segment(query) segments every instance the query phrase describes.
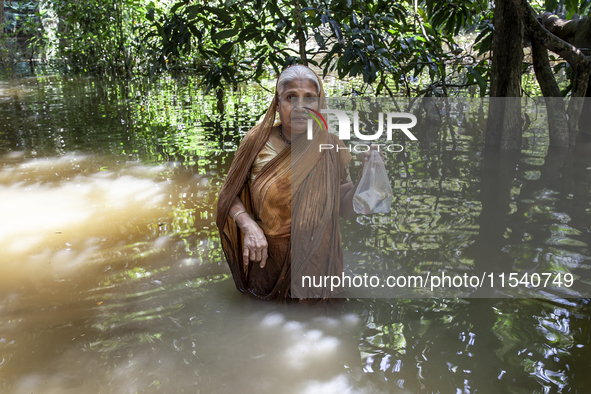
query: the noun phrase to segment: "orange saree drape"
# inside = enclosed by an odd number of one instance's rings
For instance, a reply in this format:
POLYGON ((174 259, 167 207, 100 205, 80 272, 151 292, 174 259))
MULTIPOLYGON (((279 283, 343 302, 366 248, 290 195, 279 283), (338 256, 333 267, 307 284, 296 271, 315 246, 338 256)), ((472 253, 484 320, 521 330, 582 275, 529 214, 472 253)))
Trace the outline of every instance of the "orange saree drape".
MULTIPOLYGON (((328 144, 344 146, 338 138, 319 128, 315 128, 314 139, 308 142, 303 135, 275 157, 262 168, 251 186, 247 181, 252 164, 268 139, 274 122, 278 98, 276 94, 263 121, 248 132, 240 145, 219 196, 216 222, 220 232, 222 247, 237 289, 261 299, 275 299, 284 300, 288 298, 329 297, 328 289, 302 289, 299 285, 302 275, 340 275, 343 268, 343 259, 340 233, 338 223, 340 199, 340 184, 351 156, 347 150, 319 150, 319 144, 328 144), (243 260, 243 234, 229 215, 230 208, 236 195, 239 195, 248 212, 264 231, 268 244, 268 259, 265 267, 261 269, 258 263, 250 263, 245 267, 243 260), (292 275, 297 286, 292 289, 292 275)), ((325 97, 321 87, 320 97, 325 97)), ((318 78, 320 87, 323 82, 318 78)))

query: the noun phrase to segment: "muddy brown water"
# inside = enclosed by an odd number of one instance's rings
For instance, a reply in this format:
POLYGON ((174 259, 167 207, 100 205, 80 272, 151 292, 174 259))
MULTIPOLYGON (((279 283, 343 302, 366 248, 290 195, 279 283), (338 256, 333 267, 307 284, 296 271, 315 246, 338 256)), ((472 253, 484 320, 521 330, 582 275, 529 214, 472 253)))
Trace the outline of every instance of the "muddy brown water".
MULTIPOLYGON (((1 393, 551 393, 588 393, 591 362, 590 306, 587 298, 556 294, 551 299, 515 298, 347 299, 331 309, 268 303, 246 299, 236 291, 220 249, 214 220, 216 196, 241 137, 265 111, 269 94, 258 86, 240 86, 226 92, 222 107, 191 80, 116 82, 88 78, 38 77, 0 82, 0 381, 1 393)), ((456 124, 454 136, 448 131, 427 134, 388 161, 388 170, 395 174, 395 216, 360 238, 358 228, 368 225, 366 216, 341 224, 346 254, 360 256, 368 244, 380 249, 379 259, 366 259, 369 265, 391 260, 404 267, 444 266, 451 262, 509 268, 521 272, 534 269, 573 272, 583 278, 591 260, 591 150, 582 143, 575 152, 549 151, 542 130, 528 130, 523 151, 506 155, 484 150, 481 134, 474 120, 469 127, 456 124)), ((330 79, 328 91, 334 95, 346 92, 347 86, 330 79)))

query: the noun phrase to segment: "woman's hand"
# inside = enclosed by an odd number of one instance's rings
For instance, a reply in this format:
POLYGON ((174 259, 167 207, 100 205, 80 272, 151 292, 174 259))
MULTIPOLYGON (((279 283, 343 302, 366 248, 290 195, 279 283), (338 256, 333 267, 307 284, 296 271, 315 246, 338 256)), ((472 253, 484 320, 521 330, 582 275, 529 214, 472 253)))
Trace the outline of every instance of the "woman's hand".
MULTIPOLYGON (((243 260, 245 265, 248 265, 249 260, 254 262, 260 261, 260 269, 265 267, 268 254, 268 245, 267 240, 263 231, 255 221, 251 219, 250 222, 245 223, 241 228, 244 233, 244 245, 243 260)), ((249 216, 243 214, 242 216, 249 216)))
POLYGON ((268 255, 268 245, 266 237, 263 231, 260 227, 246 211, 245 206, 237 195, 234 200, 232 207, 230 209, 229 215, 234 218, 236 225, 241 229, 244 234, 244 247, 243 256, 244 266, 248 265, 249 261, 260 261, 260 267, 264 269, 268 255))
MULTIPOLYGON (((375 144, 372 144, 371 147, 372 148, 364 153, 363 162, 363 166, 367 165, 366 164, 369 160, 370 155, 372 152, 372 150, 378 150, 379 146, 375 144)), ((385 158, 384 154, 380 151, 378 151, 381 157, 385 164, 385 158)))

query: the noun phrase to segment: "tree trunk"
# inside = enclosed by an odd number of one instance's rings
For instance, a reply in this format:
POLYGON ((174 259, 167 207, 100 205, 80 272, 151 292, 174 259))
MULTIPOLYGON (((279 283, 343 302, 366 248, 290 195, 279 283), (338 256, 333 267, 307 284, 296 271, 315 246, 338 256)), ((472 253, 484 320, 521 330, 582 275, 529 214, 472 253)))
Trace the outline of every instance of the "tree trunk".
POLYGON ((524 27, 515 6, 511 0, 496 0, 493 22, 494 26, 492 52, 491 83, 489 111, 485 142, 490 145, 500 145, 501 149, 520 149, 522 140, 521 95, 521 81, 523 54, 523 45, 524 27))
POLYGON ((586 134, 591 135, 591 79, 588 84, 583 105, 579 119, 578 127, 580 131, 586 134))
POLYGON ((299 0, 294 0, 294 6, 295 22, 297 30, 297 36, 298 38, 301 63, 306 66, 308 65, 306 53, 306 39, 303 30, 301 22, 301 16, 299 4, 299 0))
POLYGON ((569 147, 569 130, 567 122, 566 110, 561 93, 549 63, 548 52, 546 48, 539 43, 536 39, 532 38, 532 50, 533 64, 537 80, 541 88, 546 104, 549 133, 549 146, 564 147, 569 147))
POLYGON ((4 0, 0 0, 0 38, 4 37, 3 36, 4 31, 4 27, 3 27, 5 19, 4 10, 4 0))

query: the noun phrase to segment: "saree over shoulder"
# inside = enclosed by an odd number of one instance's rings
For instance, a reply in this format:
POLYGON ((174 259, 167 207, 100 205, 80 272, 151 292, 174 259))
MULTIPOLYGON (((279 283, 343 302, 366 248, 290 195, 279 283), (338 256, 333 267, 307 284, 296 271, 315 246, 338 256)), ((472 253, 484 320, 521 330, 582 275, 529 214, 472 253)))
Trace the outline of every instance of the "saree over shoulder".
MULTIPOLYGON (((313 141, 300 138, 278 154, 261 169, 251 185, 247 181, 252 164, 268 139, 275 120, 276 107, 278 98, 276 94, 262 122, 249 131, 241 143, 219 195, 216 223, 220 232, 222 247, 237 289, 261 299, 275 299, 284 300, 288 298, 329 297, 328 289, 303 289, 299 280, 303 275, 312 276, 340 275, 343 268, 343 259, 340 233, 338 223, 340 199, 340 184, 346 173, 345 169, 352 156, 346 149, 318 150, 319 144, 343 145, 337 137, 330 134, 325 129, 315 128, 313 141), (268 244, 268 258, 265 268, 260 268, 258 262, 252 262, 245 266, 243 259, 243 234, 228 213, 237 194, 243 202, 248 212, 264 231, 268 244), (292 275, 297 285, 292 290, 292 275)), ((319 97, 325 97, 322 88, 319 97)))

